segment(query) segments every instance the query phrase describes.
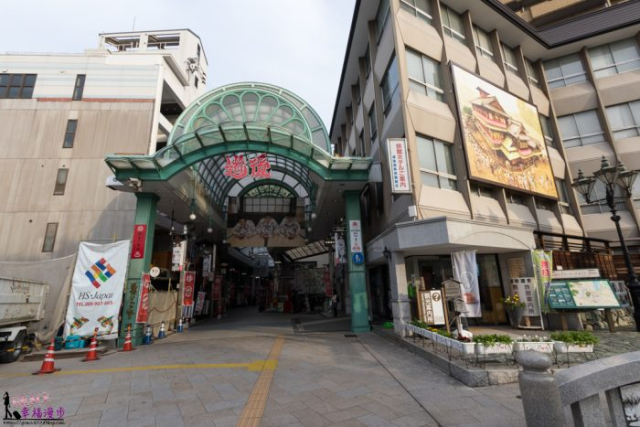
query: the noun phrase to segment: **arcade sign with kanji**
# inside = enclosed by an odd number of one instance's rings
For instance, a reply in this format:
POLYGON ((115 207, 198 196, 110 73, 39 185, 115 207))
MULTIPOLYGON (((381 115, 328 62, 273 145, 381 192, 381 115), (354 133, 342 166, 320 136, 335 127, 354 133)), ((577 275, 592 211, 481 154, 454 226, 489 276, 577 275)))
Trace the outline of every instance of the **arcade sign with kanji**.
POLYGON ((411 180, 411 175, 407 150, 407 143, 406 139, 391 138, 387 140, 387 152, 391 177, 392 193, 412 193, 411 180))
POLYGON ((261 153, 252 157, 246 156, 246 160, 244 154, 239 154, 227 155, 223 175, 239 180, 249 176, 256 179, 263 178, 267 179, 271 177, 271 167, 266 153, 261 153))

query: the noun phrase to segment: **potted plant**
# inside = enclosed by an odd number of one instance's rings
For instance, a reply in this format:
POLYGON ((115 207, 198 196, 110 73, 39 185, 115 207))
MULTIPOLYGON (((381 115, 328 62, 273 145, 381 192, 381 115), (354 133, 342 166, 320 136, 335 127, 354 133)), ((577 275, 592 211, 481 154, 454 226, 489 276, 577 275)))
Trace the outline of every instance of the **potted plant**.
POLYGON ((597 337, 589 331, 565 331, 563 332, 555 332, 551 334, 551 337, 554 341, 554 349, 560 353, 589 353, 594 351, 594 346, 599 342, 597 337))
POLYGON ((531 336, 524 335, 516 340, 513 346, 513 349, 515 352, 527 350, 533 350, 542 352, 547 353, 551 353, 553 350, 553 340, 548 337, 535 335, 531 336))
POLYGON ((523 315, 524 309, 526 305, 524 301, 522 301, 517 293, 512 296, 508 296, 500 300, 504 305, 510 321, 511 325, 518 328, 523 315))
POLYGON ((482 334, 480 335, 475 335, 473 339, 477 355, 478 354, 497 354, 512 353, 512 345, 513 341, 511 337, 507 335, 489 334, 482 334))
POLYGON ((453 349, 464 355, 469 355, 474 353, 475 348, 475 344, 472 339, 464 336, 458 335, 458 337, 453 337, 450 339, 449 346, 453 349))

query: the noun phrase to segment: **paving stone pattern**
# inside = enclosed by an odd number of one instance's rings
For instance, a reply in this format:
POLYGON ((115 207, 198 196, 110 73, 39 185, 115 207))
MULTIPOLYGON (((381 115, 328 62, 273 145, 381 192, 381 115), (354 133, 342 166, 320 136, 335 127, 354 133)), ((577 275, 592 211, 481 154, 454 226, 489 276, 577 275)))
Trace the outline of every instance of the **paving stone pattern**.
POLYGON ((128 367, 137 368, 130 372, 87 372, 80 374, 32 376, 19 374, 37 371, 42 362, 21 362, 0 366, 0 392, 8 391, 13 396, 45 391, 50 397, 49 405, 65 408, 65 426, 171 426, 235 426, 261 372, 244 368, 167 369, 149 370, 150 366, 182 364, 201 364, 249 363, 266 359, 277 337, 281 334, 285 339, 260 426, 454 426, 525 426, 517 384, 472 389, 463 385, 420 358, 373 334, 360 334, 357 338, 345 337, 344 333, 294 333, 290 317, 284 314, 261 313, 248 309, 231 312, 228 318, 199 325, 186 333, 173 335, 159 343, 140 347, 134 352, 108 354, 96 362, 82 363, 77 359, 58 360, 55 365, 65 372, 128 367))

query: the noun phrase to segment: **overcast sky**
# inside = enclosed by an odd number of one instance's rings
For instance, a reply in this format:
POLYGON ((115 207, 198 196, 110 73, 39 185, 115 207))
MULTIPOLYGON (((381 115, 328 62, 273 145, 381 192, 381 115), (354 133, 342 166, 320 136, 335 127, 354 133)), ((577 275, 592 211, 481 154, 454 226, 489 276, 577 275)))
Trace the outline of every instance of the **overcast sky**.
POLYGON ((260 81, 284 87, 300 96, 312 105, 323 119, 328 131, 331 122, 355 0, 114 0, 108 1, 82 0, 22 0, 2 2, 2 14, 5 18, 0 26, 0 52, 52 52, 77 53, 97 45, 99 33, 131 31, 134 23, 136 31, 188 28, 200 36, 209 63, 208 84, 209 89, 230 83, 242 81, 260 81))

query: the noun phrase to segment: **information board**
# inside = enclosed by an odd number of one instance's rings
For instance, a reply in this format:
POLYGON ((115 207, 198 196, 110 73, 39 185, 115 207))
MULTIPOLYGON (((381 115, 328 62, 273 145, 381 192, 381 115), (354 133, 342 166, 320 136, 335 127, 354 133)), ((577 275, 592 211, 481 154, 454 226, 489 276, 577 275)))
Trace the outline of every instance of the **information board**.
POLYGON ((549 289, 548 298, 548 302, 553 309, 587 309, 610 308, 619 308, 619 303, 614 293, 608 280, 604 279, 597 279, 593 280, 580 280, 552 281, 549 289))
POLYGON ((442 293, 440 290, 419 291, 419 303, 423 321, 430 325, 443 325, 446 323, 445 318, 445 314, 442 293))

